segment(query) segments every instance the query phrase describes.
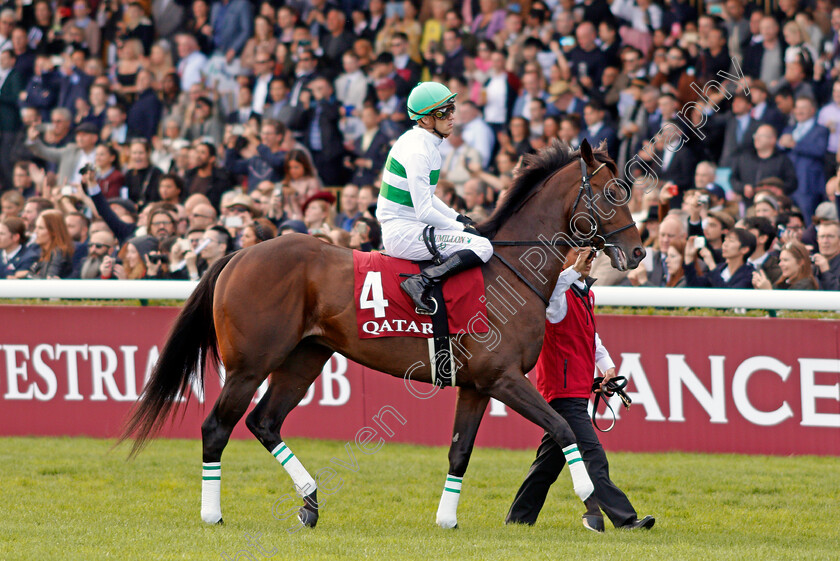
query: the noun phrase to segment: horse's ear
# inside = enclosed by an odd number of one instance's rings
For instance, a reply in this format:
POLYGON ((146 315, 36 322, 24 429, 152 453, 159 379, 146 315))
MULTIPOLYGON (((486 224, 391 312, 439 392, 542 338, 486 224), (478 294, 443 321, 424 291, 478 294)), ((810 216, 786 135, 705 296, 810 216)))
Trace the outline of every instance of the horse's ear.
POLYGON ((587 165, 594 165, 595 162, 593 154, 592 149, 587 139, 583 139, 580 146, 579 151, 581 157, 587 165))

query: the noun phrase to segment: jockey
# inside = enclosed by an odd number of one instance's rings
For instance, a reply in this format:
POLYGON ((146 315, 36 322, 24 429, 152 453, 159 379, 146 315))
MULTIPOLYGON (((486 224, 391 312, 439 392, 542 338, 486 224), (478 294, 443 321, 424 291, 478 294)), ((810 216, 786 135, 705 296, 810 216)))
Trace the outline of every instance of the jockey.
POLYGON ((385 250, 390 256, 412 260, 429 260, 432 256, 423 238, 424 229, 428 225, 435 227, 435 243, 444 258, 443 262, 405 280, 400 285, 412 298, 419 314, 432 314, 437 306, 431 294, 433 285, 455 274, 489 261, 494 253, 490 241, 479 234, 470 218, 456 212, 435 196, 442 161, 439 150, 440 143, 449 136, 454 126, 455 96, 446 86, 435 82, 425 82, 417 85, 410 94, 407 102, 409 117, 418 124, 399 138, 391 149, 384 169, 376 216, 382 226, 382 239, 385 250))

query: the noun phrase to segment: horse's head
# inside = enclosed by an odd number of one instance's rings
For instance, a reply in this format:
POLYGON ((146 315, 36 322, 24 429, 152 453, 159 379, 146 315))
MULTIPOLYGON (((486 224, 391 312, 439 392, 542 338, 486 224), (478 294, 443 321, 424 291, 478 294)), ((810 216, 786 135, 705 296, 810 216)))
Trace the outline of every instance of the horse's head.
POLYGON ((594 151, 585 140, 577 153, 567 145, 556 141, 539 153, 527 156, 511 187, 506 193, 492 216, 478 226, 480 232, 491 239, 506 241, 518 241, 525 245, 536 245, 540 243, 553 246, 590 246, 605 250, 611 259, 612 266, 621 271, 636 268, 645 254, 638 231, 627 207, 631 194, 616 177, 617 168, 602 148, 594 151))
POLYGON ((605 252, 610 258, 612 266, 621 271, 635 269, 645 255, 640 234, 630 213, 628 206, 630 195, 623 182, 619 181, 616 176, 617 169, 614 162, 600 152, 597 156, 585 139, 580 146, 580 165, 577 171, 581 176, 581 185, 575 196, 570 213, 570 228, 575 238, 605 252))

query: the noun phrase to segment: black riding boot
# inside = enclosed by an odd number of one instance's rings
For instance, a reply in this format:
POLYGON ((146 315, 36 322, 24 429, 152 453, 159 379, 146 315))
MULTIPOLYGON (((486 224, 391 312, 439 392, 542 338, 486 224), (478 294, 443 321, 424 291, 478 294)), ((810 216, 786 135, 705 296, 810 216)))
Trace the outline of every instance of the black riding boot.
POLYGON ((412 276, 401 283, 402 289, 411 297, 415 304, 417 313, 425 315, 431 315, 437 310, 437 304, 431 294, 432 287, 436 282, 440 282, 458 273, 482 264, 483 262, 473 250, 465 249, 456 252, 439 265, 427 268, 424 272, 412 276))

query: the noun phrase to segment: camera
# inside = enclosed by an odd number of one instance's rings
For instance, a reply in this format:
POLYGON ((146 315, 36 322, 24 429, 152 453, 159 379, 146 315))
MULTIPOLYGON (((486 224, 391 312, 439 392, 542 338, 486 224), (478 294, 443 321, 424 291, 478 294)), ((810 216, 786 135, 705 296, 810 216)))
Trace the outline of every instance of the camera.
POLYGON ((87 175, 90 171, 95 171, 95 168, 93 164, 88 163, 83 166, 79 171, 80 175, 83 176, 87 175))
POLYGON ((781 238, 784 234, 786 230, 785 226, 783 225, 778 225, 777 228, 777 236, 781 238))
POLYGON ((708 206, 710 202, 710 199, 708 195, 703 194, 698 196, 698 204, 702 205, 703 206, 708 206))
POLYGON ((169 264, 169 256, 165 254, 157 253, 149 253, 149 261, 152 263, 156 263, 169 264))

